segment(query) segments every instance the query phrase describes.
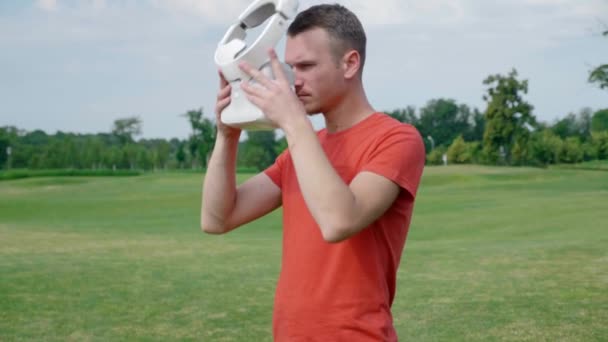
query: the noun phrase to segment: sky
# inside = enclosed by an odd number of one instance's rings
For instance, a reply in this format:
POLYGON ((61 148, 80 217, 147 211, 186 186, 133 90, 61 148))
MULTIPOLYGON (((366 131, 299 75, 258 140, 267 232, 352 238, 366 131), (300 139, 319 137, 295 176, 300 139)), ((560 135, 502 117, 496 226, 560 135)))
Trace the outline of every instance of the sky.
MULTIPOLYGON (((228 28, 252 0, 1 0, 0 5, 0 126, 14 126, 29 131, 41 129, 47 132, 97 133, 111 131, 113 120, 137 115, 143 121, 142 138, 186 138, 191 131, 183 113, 200 107, 211 119, 218 85, 217 70, 213 57, 217 45, 228 28)), ((385 111, 411 106, 422 107, 431 99, 448 98, 482 111, 485 109, 483 80, 490 74, 506 74, 514 68, 529 82, 529 93, 523 97, 534 106, 534 115, 541 121, 550 122, 586 107, 594 109, 608 108, 608 92, 586 81, 593 66, 608 63, 608 39, 600 34, 608 28, 608 0, 336 0, 358 15, 366 29, 368 50, 364 74, 364 84, 369 99, 376 110, 385 111)), ((300 10, 325 1, 299 0, 300 10)), ((277 45, 278 55, 283 56, 284 40, 277 45)), ((323 127, 322 117, 313 118, 316 127, 323 127)))

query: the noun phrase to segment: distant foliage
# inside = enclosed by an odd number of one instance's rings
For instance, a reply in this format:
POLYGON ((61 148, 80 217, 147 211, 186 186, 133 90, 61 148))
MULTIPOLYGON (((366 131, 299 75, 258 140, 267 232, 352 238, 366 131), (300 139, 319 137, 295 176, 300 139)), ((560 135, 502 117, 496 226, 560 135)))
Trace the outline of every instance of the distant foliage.
MULTIPOLYGON (((595 83, 602 89, 608 89, 608 64, 604 64, 599 66, 598 66, 591 71, 589 75, 589 82, 595 83)), ((603 32, 603 35, 608 37, 608 30, 603 32)))
MULTIPOLYGON (((519 80, 517 71, 513 69, 508 75, 489 75, 483 82, 487 91, 483 97, 487 105, 484 112, 447 98, 434 98, 418 109, 412 106, 386 111, 388 115, 401 122, 414 126, 421 135, 425 145, 428 165, 442 165, 446 156, 448 164, 482 163, 496 165, 521 165, 538 166, 608 159, 608 109, 593 110, 585 107, 576 113, 570 113, 550 124, 536 121, 532 106, 523 98, 528 90, 528 80, 519 80)), ((168 170, 204 170, 212 153, 216 137, 215 122, 204 115, 203 108, 198 108, 182 114, 191 125, 191 132, 186 139, 138 139, 142 132, 143 122, 136 115, 115 120, 109 132, 86 134, 59 132, 50 135, 41 130, 27 131, 11 126, 0 127, 0 168, 3 177, 22 177, 32 170, 68 170, 65 174, 89 174, 84 170, 90 170, 92 174, 120 174, 120 169, 134 172, 168 170), (6 170, 22 169, 9 175, 6 170)), ((239 143, 237 158, 237 171, 258 172, 270 166, 289 145, 284 137, 278 138, 275 131, 248 131, 239 143)))
POLYGON ((598 132, 607 131, 608 129, 608 109, 605 109, 595 112, 591 120, 591 131, 598 132))
POLYGON ((443 146, 434 149, 429 153, 427 155, 427 164, 434 165, 443 165, 443 155, 447 153, 447 148, 443 146))
POLYGON ((531 130, 537 124, 532 112, 533 106, 523 99, 528 90, 528 80, 519 81, 517 72, 514 68, 507 76, 499 75, 492 75, 485 79, 483 83, 488 86, 487 93, 484 97, 488 104, 485 113, 486 124, 483 139, 483 149, 486 160, 490 163, 520 164, 524 155, 531 130), (514 146, 517 150, 513 151, 514 146))

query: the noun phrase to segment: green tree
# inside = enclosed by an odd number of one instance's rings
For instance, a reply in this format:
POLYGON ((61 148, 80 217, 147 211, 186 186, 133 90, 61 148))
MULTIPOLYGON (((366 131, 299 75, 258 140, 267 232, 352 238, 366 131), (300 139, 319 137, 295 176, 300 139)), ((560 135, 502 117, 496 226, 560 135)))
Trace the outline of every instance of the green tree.
POLYGON ((577 163, 582 161, 584 156, 584 152, 580 141, 578 137, 572 136, 571 137, 567 137, 564 141, 561 161, 568 163, 577 163))
POLYGON ((592 134, 592 142, 596 151, 598 159, 608 159, 608 131, 601 131, 597 132, 593 131, 592 134))
MULTIPOLYGON (((608 64, 604 64, 599 66, 598 66, 591 71, 589 75, 589 82, 597 84, 601 89, 608 88, 608 64)), ((603 32, 603 36, 608 36, 608 30, 603 32)))
POLYGON ((507 164, 511 164, 511 150, 516 141, 520 147, 526 145, 531 129, 537 124, 532 112, 533 107, 522 98, 522 94, 526 94, 528 90, 528 80, 521 81, 517 79, 517 72, 514 68, 507 76, 499 75, 492 75, 485 79, 483 83, 488 86, 487 93, 483 98, 488 104, 485 113, 485 128, 483 140, 483 152, 488 162, 497 164, 503 157, 507 164))
POLYGON ((276 146, 277 144, 274 130, 264 130, 260 131, 247 131, 247 138, 239 152, 239 159, 241 166, 252 167, 260 171, 271 165, 275 160, 278 154, 276 146))
POLYGON ((545 165, 552 164, 559 162, 563 149, 563 140, 549 129, 546 129, 542 131, 534 133, 531 140, 532 150, 532 157, 537 164, 545 165))
MULTIPOLYGON (((434 142, 435 147, 442 146, 449 146, 458 135, 465 134, 469 128, 469 122, 471 118, 471 111, 467 105, 458 105, 453 99, 431 99, 425 106, 420 109, 420 117, 418 121, 418 129, 423 137, 427 137, 431 136, 434 142)), ((427 150, 431 150, 431 146, 427 146, 427 150)))
POLYGON ((184 143, 180 143, 178 146, 176 154, 176 158, 178 166, 180 169, 183 168, 184 164, 186 160, 186 155, 184 145, 184 143))
POLYGON ((556 121, 552 126, 551 130, 563 139, 574 136, 579 137, 582 141, 586 141, 590 139, 591 124, 591 120, 593 112, 590 108, 582 108, 578 114, 570 113, 565 117, 556 121))
POLYGON ((2 135, 2 130, 0 130, 0 168, 6 167, 4 166, 8 164, 8 149, 10 146, 10 141, 8 137, 2 135))
POLYGON ((115 120, 113 124, 112 133, 118 140, 121 145, 125 145, 129 143, 134 141, 134 137, 141 134, 142 125, 142 121, 137 117, 129 117, 127 118, 119 119, 115 120))
POLYGON ((390 116, 401 122, 410 124, 417 127, 419 125, 418 118, 416 112, 415 107, 411 106, 408 106, 404 109, 397 109, 390 111, 385 112, 390 116))
POLYGON ((447 152, 447 148, 444 146, 439 146, 428 153, 426 159, 427 164, 434 165, 442 165, 443 163, 443 158, 442 160, 443 155, 447 152))
POLYGON ((198 163, 201 167, 206 168, 209 155, 213 149, 215 138, 215 128, 213 123, 209 118, 204 117, 202 108, 195 110, 191 110, 184 114, 188 119, 191 126, 192 132, 189 138, 189 149, 192 160, 192 168, 198 163))
POLYGON ((608 130, 608 109, 604 109, 596 112, 594 114, 591 120, 591 131, 599 132, 608 130))
POLYGON ((167 164, 169 160, 171 151, 171 146, 168 142, 164 140, 160 140, 157 144, 155 148, 154 161, 155 168, 165 169, 167 168, 167 164))
POLYGON ((477 141, 481 142, 483 140, 483 136, 485 127, 485 115, 476 108, 468 116, 468 125, 467 130, 463 133, 463 137, 465 141, 477 141))
POLYGON ((469 153, 469 150, 465 141, 460 134, 451 144, 447 151, 447 158, 450 163, 458 164, 469 163, 472 161, 472 157, 469 153))

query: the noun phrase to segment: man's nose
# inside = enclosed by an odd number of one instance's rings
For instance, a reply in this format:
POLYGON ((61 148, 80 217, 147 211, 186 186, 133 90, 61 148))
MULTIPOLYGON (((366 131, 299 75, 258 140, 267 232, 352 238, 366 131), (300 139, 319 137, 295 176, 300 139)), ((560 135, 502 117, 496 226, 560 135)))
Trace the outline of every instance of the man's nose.
POLYGON ((303 83, 303 80, 299 77, 298 77, 297 73, 293 76, 295 77, 294 81, 294 85, 297 89, 298 88, 302 87, 303 83))

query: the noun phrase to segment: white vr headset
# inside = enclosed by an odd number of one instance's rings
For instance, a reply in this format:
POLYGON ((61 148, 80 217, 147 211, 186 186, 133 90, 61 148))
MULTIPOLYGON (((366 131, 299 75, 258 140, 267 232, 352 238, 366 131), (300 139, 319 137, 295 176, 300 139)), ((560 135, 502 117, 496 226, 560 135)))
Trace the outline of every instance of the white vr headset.
MULTIPOLYGON (((215 53, 215 62, 221 70, 223 75, 231 85, 231 101, 221 114, 221 119, 224 124, 238 128, 251 130, 272 129, 276 128, 266 119, 262 111, 248 100, 245 93, 241 90, 240 81, 256 82, 239 68, 239 63, 245 61, 271 79, 274 78, 267 50, 274 47, 287 31, 287 21, 291 19, 297 14, 298 0, 256 0, 239 16, 238 22, 232 25, 219 43, 215 53), (268 21, 263 30, 249 47, 245 41, 246 30, 254 28, 268 21)), ((292 71, 286 64, 282 63, 285 73, 293 86, 294 80, 292 71)))

